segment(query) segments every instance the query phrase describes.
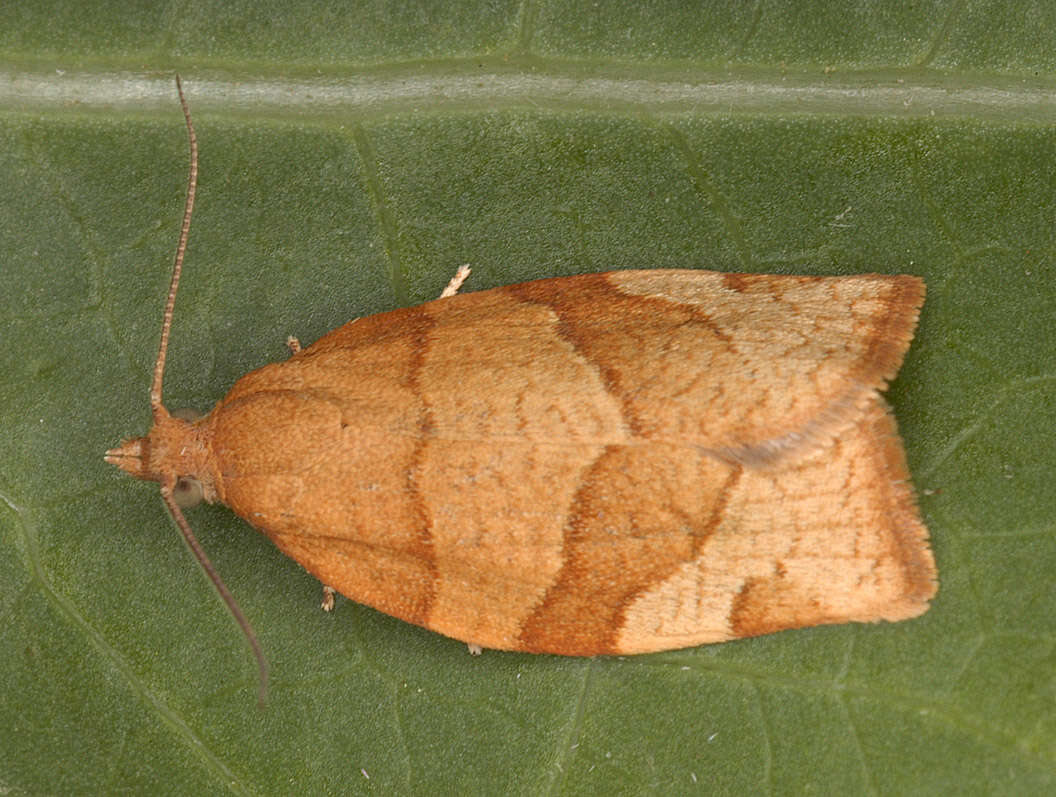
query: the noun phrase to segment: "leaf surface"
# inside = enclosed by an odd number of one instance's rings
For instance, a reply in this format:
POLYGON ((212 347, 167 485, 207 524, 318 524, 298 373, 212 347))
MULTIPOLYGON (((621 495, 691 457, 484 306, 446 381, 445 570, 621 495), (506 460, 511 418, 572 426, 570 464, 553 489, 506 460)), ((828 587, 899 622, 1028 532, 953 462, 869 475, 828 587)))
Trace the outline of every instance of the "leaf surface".
POLYGON ((1028 794, 1056 791, 1056 323, 1055 14, 1051 3, 829 3, 763 3, 374 3, 337 11, 332 4, 195 3, 130 11, 123 2, 7 4, 0 15, 0 561, 0 789, 16 793, 732 794, 801 793, 1028 794), (433 298, 460 263, 473 264, 472 289, 609 268, 687 267, 786 273, 908 272, 925 277, 929 291, 916 341, 889 395, 896 411, 940 570, 940 593, 927 615, 906 624, 817 628, 651 656, 582 660, 488 652, 471 659, 462 645, 342 600, 332 616, 318 611, 319 585, 223 506, 188 513, 201 541, 256 628, 273 668, 268 708, 257 709, 255 671, 240 636, 181 545, 152 485, 130 481, 101 461, 104 449, 147 429, 150 372, 183 202, 187 146, 171 74, 183 73, 202 148, 200 190, 166 373, 166 404, 208 410, 243 372, 285 356, 287 334, 307 343, 351 318, 433 298))

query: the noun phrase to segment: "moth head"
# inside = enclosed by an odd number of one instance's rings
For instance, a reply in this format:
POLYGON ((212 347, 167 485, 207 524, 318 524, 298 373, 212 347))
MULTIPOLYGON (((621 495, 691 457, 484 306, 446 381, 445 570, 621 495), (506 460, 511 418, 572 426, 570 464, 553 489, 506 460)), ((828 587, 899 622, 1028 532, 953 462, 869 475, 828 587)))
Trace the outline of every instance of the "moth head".
POLYGON ((148 436, 128 439, 117 447, 107 451, 105 461, 123 470, 136 478, 169 485, 178 504, 182 507, 194 506, 203 499, 212 502, 216 497, 209 474, 208 459, 208 448, 203 439, 204 426, 200 422, 188 420, 159 407, 160 412, 155 412, 155 421, 148 436))

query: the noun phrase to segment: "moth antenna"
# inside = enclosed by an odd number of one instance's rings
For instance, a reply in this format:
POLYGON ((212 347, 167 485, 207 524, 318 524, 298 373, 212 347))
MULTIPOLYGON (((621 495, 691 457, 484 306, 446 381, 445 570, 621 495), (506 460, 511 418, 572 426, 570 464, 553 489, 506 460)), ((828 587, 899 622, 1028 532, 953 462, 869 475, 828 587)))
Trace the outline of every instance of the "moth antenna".
POLYGON ((258 703, 263 707, 266 699, 269 671, 267 660, 252 627, 201 546, 175 500, 171 484, 163 483, 161 487, 161 495, 170 513, 176 522, 188 546, 217 591, 231 615, 238 625, 251 648, 258 665, 259 679, 258 703))
POLYGON ((162 406, 162 389, 164 370, 175 299, 181 274, 184 255, 187 244, 195 197, 198 171, 198 152, 196 136, 188 105, 182 87, 180 77, 176 74, 176 85, 187 128, 190 151, 190 166, 186 196, 185 208, 163 320, 160 346, 154 369, 150 397, 150 401, 152 412, 156 418, 162 406))
MULTIPOLYGON (((150 397, 150 403, 155 422, 168 415, 162 404, 162 388, 165 363, 175 300, 187 244, 195 197, 198 171, 198 151, 195 131, 179 75, 176 75, 176 85, 187 128, 190 152, 190 166, 184 213, 163 320, 161 341, 153 375, 150 397)), ((169 474, 161 484, 161 495, 171 516, 175 521, 191 551, 219 594, 227 609, 240 628, 250 647, 257 662, 259 674, 258 703, 263 706, 266 698, 268 679, 268 664, 252 627, 201 546, 176 502, 173 492, 177 479, 176 474, 169 474)))

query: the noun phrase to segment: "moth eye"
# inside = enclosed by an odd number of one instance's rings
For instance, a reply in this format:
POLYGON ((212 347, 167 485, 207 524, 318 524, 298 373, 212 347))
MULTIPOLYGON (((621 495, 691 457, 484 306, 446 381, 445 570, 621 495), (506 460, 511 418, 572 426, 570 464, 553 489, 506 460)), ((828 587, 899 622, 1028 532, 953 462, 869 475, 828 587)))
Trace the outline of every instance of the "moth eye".
POLYGON ((195 506, 201 502, 203 498, 203 492, 201 482, 193 477, 182 476, 177 479, 175 487, 173 491, 173 496, 178 506, 182 508, 187 508, 195 506))
POLYGON ((171 416, 189 422, 193 422, 202 417, 202 413, 190 408, 182 408, 171 412, 171 416))

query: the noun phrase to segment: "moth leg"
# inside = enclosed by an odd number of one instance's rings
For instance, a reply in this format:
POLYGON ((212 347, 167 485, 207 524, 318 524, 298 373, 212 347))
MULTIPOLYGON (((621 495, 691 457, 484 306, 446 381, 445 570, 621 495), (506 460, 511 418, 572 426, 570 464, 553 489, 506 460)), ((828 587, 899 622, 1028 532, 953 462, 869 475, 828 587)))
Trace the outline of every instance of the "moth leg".
POLYGON ((478 656, 482 655, 484 649, 481 645, 474 643, 467 643, 468 651, 470 655, 474 656, 478 656))
MULTIPOLYGON (((445 298, 456 294, 469 276, 471 272, 471 267, 467 264, 459 267, 454 275, 441 293, 439 298, 445 298)), ((298 354, 303 349, 300 342, 295 336, 289 336, 285 342, 292 355, 298 354)), ((326 602, 324 599, 324 610, 326 607, 326 602)), ((323 589, 329 589, 327 586, 323 589)))
POLYGON ((455 295, 471 273, 471 267, 467 264, 459 267, 454 275, 441 293, 439 298, 445 298, 455 295))
POLYGON ((336 591, 332 587, 322 584, 323 596, 321 603, 321 608, 326 612, 331 612, 334 608, 336 591))

